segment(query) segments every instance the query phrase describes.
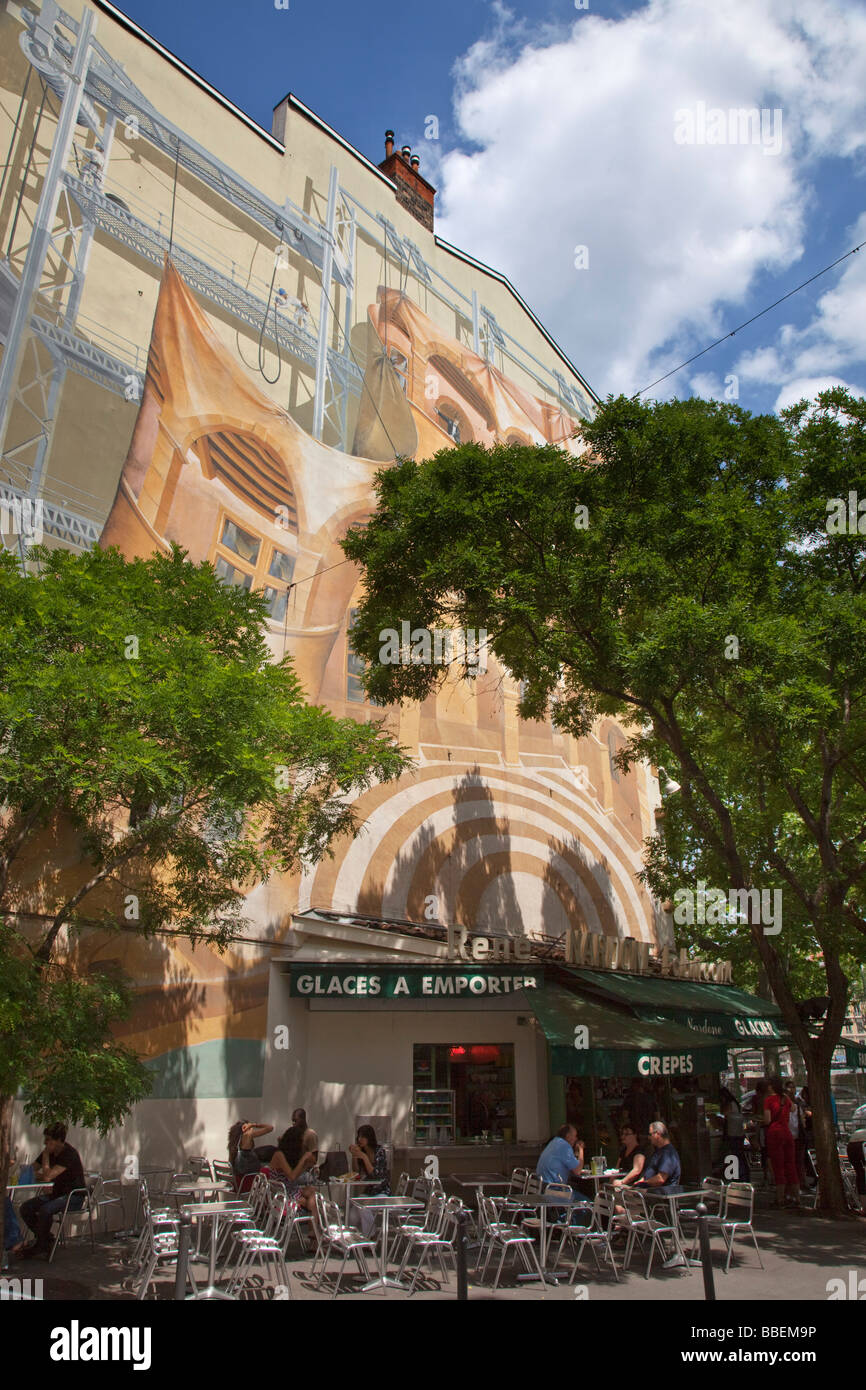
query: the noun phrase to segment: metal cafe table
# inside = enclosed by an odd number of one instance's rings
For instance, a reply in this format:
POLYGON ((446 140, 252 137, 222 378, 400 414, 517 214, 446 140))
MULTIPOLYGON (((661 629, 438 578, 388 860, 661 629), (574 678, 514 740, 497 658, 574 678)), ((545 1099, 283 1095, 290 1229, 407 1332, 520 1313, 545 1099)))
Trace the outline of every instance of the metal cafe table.
MULTIPOLYGON (((546 1268, 549 1240, 548 1233, 547 1212, 552 1209, 570 1212, 576 1207, 592 1210, 586 1197, 576 1191, 569 1196, 562 1194, 522 1194, 519 1198, 522 1206, 538 1210, 540 1218, 539 1239, 540 1254, 539 1259, 546 1283, 558 1285, 558 1277, 546 1268)), ((519 1282, 537 1279, 537 1274, 527 1272, 516 1275, 519 1282)))
MULTIPOLYGON (((708 1195, 706 1189, 686 1189, 677 1186, 669 1187, 662 1186, 656 1187, 644 1186, 640 1188, 643 1193, 649 1207, 659 1200, 666 1201, 670 1212, 669 1221, 675 1228, 681 1244, 684 1242, 679 1220, 679 1203, 684 1201, 705 1202, 708 1195)), ((701 1267, 701 1259, 691 1259, 685 1254, 686 1266, 701 1267)))
POLYGON ((424 1203, 408 1197, 379 1194, 372 1196, 354 1198, 354 1205, 382 1212, 381 1230, 380 1275, 363 1286, 362 1292, 371 1292, 380 1288, 385 1292, 389 1288, 406 1290, 408 1286, 399 1280, 387 1276, 387 1261, 389 1214, 392 1210, 405 1211, 416 1211, 424 1209, 424 1203))
MULTIPOLYGON (((336 1192, 345 1190, 344 1214, 347 1224, 349 1217, 350 1196, 353 1189, 362 1189, 368 1187, 382 1187, 382 1179, 355 1179, 345 1180, 338 1178, 336 1179, 327 1179, 329 1196, 333 1198, 336 1192)), ((356 1203, 361 1199, 355 1199, 356 1203)))
POLYGON ((179 1210, 199 1222, 210 1220, 212 1224, 210 1239, 208 1278, 207 1287, 189 1296, 187 1301, 206 1300, 222 1300, 235 1301, 232 1296, 217 1288, 215 1281, 216 1265, 216 1255, 218 1244, 220 1218, 224 1215, 233 1215, 250 1212, 248 1204, 239 1200, 232 1201, 210 1201, 185 1205, 179 1210))

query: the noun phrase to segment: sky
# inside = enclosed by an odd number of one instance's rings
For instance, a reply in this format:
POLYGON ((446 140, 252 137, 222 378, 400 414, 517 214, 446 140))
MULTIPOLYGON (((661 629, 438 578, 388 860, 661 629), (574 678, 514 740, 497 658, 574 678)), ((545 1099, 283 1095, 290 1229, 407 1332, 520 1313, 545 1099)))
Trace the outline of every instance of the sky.
POLYGON ((404 4, 371 0, 241 0, 122 0, 121 9, 268 130, 273 106, 290 90, 364 154, 379 163, 388 126, 421 156, 421 172, 437 186, 436 230, 441 236, 507 275, 598 395, 637 393, 721 336, 725 342, 646 392, 648 399, 695 394, 736 401, 750 412, 774 411, 836 383, 866 396, 866 247, 729 339, 731 331, 866 239, 866 3, 862 0, 602 0, 404 0, 404 4))

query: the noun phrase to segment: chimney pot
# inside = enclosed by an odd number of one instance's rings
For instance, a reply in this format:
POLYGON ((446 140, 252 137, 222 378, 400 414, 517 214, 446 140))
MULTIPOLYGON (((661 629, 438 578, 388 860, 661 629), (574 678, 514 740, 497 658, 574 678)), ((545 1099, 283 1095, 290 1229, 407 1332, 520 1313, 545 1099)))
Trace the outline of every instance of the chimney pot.
POLYGON ((412 155, 411 160, 411 166, 414 170, 418 171, 420 164, 420 157, 416 155, 412 155))
POLYGON ((407 144, 402 147, 401 152, 404 159, 409 162, 411 155, 411 147, 407 144))
POLYGON ((393 152, 394 146, 394 134, 393 130, 386 130, 385 135, 385 146, 386 158, 390 157, 393 152))

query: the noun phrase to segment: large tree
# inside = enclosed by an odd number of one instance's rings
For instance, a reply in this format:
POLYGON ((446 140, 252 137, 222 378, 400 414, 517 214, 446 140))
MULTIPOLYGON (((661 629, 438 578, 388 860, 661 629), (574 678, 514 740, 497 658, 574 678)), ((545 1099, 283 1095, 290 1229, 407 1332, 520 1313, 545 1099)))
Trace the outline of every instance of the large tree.
POLYGON ((38 548, 30 572, 22 573, 12 555, 0 552, 0 1184, 7 1179, 13 1097, 23 1087, 27 1111, 35 1120, 62 1119, 108 1130, 149 1088, 139 1060, 112 1039, 112 1028, 129 1007, 123 980, 106 972, 83 974, 78 965, 83 931, 181 935, 223 947, 244 931, 244 900, 251 887, 272 873, 292 871, 323 856, 334 835, 355 830, 351 801, 363 787, 398 776, 407 762, 383 728, 333 716, 307 703, 289 661, 271 662, 265 638, 266 612, 263 596, 220 583, 211 565, 193 565, 181 551, 129 563, 116 551, 94 550, 81 556, 38 548))
MULTIPOLYGON (((840 1212, 844 1202, 830 1107, 829 1065, 842 1028, 848 994, 845 961, 866 959, 866 656, 865 537, 859 533, 855 492, 866 500, 866 404, 837 389, 776 418, 697 399, 659 404, 611 397, 580 430, 587 450, 577 459, 552 447, 462 445, 421 462, 404 461, 378 475, 378 509, 365 529, 349 533, 343 548, 364 568, 367 593, 352 634, 356 650, 368 660, 367 689, 377 700, 423 699, 444 674, 418 643, 404 665, 382 662, 383 633, 408 620, 412 630, 452 625, 487 629, 496 658, 525 685, 520 712, 528 718, 554 714, 558 725, 582 737, 602 715, 617 715, 632 731, 620 765, 647 758, 682 784, 647 851, 646 879, 662 897, 704 881, 723 890, 780 890, 784 909, 780 933, 752 907, 736 931, 771 988, 806 1066, 813 1104, 823 1206, 840 1212), (820 1028, 804 1020, 797 995, 819 968, 829 1006, 820 1028), (830 499, 845 499, 846 528, 839 527, 840 508, 830 499)), ((717 942, 731 942, 728 914, 719 922, 717 942)), ((715 929, 704 924, 687 932, 709 941, 715 929)))

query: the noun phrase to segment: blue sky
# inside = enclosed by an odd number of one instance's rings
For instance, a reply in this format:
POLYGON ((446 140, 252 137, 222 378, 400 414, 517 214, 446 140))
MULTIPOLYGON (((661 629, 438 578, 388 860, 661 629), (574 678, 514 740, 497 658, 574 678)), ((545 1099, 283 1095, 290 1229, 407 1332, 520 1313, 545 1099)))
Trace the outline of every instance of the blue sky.
MULTIPOLYGON (((866 238, 866 6, 857 0, 654 0, 638 5, 595 0, 578 10, 573 0, 441 0, 404 3, 292 0, 284 11, 263 0, 241 5, 220 0, 123 0, 122 9, 267 129, 273 105, 290 89, 371 159, 381 159, 386 126, 422 154, 422 170, 437 186, 437 231, 509 276, 598 393, 635 392, 866 238), (425 120, 437 116, 439 139, 424 140, 425 120), (739 114, 764 111, 764 123, 743 124, 739 114)), ((752 411, 772 410, 835 381, 866 393, 866 248, 825 277, 653 391, 652 395, 726 395, 752 411)))

